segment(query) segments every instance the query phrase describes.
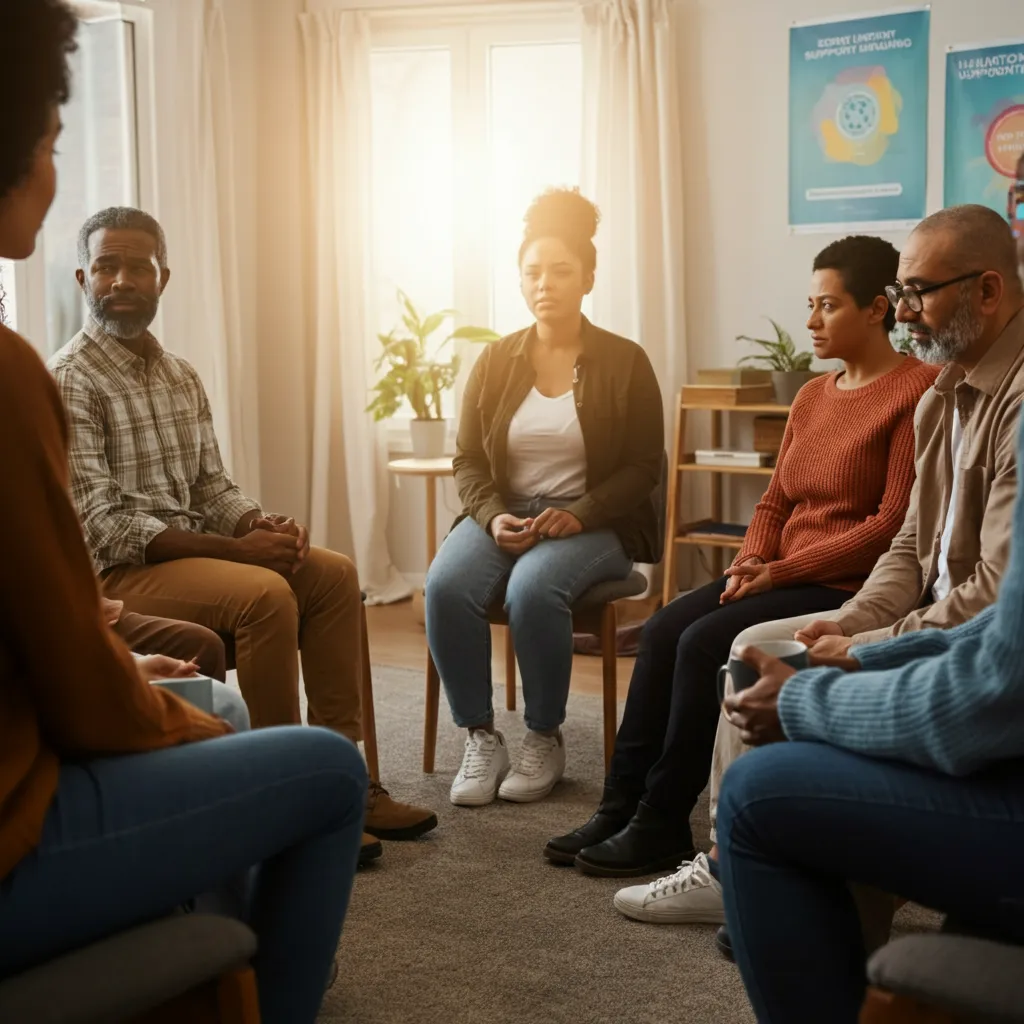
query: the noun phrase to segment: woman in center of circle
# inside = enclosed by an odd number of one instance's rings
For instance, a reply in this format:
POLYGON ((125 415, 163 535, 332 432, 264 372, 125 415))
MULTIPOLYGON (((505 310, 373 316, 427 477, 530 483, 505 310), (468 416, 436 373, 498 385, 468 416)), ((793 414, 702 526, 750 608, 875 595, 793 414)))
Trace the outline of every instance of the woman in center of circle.
POLYGON ((571 605, 594 584, 627 578, 634 562, 656 562, 660 541, 653 495, 660 480, 664 441, 661 394, 651 365, 641 346, 591 325, 580 309, 595 280, 597 209, 575 190, 551 190, 538 197, 528 210, 519 258, 521 290, 536 324, 490 345, 474 365, 463 400, 453 473, 464 511, 431 565, 426 586, 427 639, 457 726, 467 730, 463 762, 449 796, 455 805, 480 806, 500 797, 517 803, 544 798, 564 774, 565 749, 560 729, 565 716, 573 654, 571 605), (489 610, 502 601, 507 612, 522 679, 527 731, 514 769, 502 734, 494 729, 489 610))
POLYGON ((877 237, 851 236, 828 245, 814 260, 807 326, 818 359, 842 359, 844 368, 813 379, 800 390, 789 416, 775 470, 746 533, 741 551, 723 577, 677 598, 654 615, 645 626, 601 804, 586 825, 548 842, 544 854, 555 863, 574 864, 585 873, 613 877, 640 876, 681 865, 676 875, 621 892, 615 906, 642 920, 662 919, 647 910, 658 886, 706 884, 704 855, 696 859, 689 817, 708 780, 719 711, 716 670, 727 661, 734 636, 749 626, 786 616, 834 610, 859 588, 902 524, 914 481, 914 411, 919 400, 939 371, 894 350, 888 335, 896 319, 883 290, 897 273, 898 253, 891 244, 877 237))

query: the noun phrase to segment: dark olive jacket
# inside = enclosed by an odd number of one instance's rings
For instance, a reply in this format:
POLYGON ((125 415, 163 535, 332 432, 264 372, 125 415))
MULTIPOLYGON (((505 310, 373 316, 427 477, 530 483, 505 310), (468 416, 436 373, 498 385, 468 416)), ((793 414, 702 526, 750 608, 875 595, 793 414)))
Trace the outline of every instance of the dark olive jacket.
MULTIPOLYGON (((648 357, 640 345, 596 327, 584 318, 573 388, 587 459, 587 492, 567 508, 589 530, 609 527, 617 533, 627 555, 637 562, 656 562, 660 559, 661 541, 653 496, 660 482, 664 443, 663 409, 660 389, 648 357)), ((464 395, 453 472, 465 513, 486 530, 494 516, 508 512, 507 438, 510 421, 536 382, 529 352, 537 332, 534 326, 488 345, 474 366, 464 395)))

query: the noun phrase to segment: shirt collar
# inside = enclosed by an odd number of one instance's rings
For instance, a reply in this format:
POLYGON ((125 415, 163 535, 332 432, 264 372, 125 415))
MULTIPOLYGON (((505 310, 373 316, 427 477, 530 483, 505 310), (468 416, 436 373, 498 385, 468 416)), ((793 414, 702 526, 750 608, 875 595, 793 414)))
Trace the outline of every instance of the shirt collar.
POLYGON ((123 372, 149 369, 164 356, 162 346, 148 330, 144 336, 144 356, 139 357, 102 329, 91 315, 85 322, 84 332, 105 354, 123 372))
MULTIPOLYGON (((524 357, 528 354, 531 346, 537 337, 536 323, 529 328, 521 332, 512 347, 511 354, 513 358, 524 357)), ((585 359, 594 342, 595 329, 586 317, 582 315, 580 335, 581 351, 580 358, 585 359)))
POLYGON ((967 372, 958 364, 952 363, 943 368, 935 383, 935 389, 940 392, 952 391, 962 379, 974 389, 990 396, 994 395, 1024 346, 1024 308, 1013 316, 988 351, 971 371, 967 372))

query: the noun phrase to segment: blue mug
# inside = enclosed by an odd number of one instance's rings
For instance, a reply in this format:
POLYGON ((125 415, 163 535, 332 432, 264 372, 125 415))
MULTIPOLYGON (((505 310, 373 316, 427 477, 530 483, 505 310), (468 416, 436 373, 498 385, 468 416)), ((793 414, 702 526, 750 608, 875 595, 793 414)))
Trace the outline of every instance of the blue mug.
MULTIPOLYGON (((725 688, 725 676, 727 672, 732 680, 734 694, 755 684, 759 677, 758 671, 737 656, 737 649, 734 647, 728 663, 718 670, 718 694, 720 703, 724 700, 725 688)), ((768 640, 763 642, 750 644, 765 653, 775 657, 798 670, 809 667, 808 648, 802 643, 795 641, 768 640)))

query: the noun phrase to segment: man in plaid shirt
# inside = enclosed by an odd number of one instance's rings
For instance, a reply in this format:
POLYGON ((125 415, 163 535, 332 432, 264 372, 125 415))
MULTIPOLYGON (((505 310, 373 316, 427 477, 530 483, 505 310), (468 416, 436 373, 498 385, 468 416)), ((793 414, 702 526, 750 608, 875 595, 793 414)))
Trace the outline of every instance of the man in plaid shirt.
MULTIPOLYGON (((148 330, 170 276, 163 231, 154 219, 138 210, 111 207, 90 218, 80 232, 77 276, 91 313, 82 331, 49 361, 69 419, 72 493, 106 596, 122 601, 128 611, 194 622, 234 638, 239 683, 255 727, 299 723, 298 670, 299 641, 310 723, 336 730, 355 742, 360 739, 361 593, 355 565, 346 556, 310 545, 307 530, 288 517, 267 514, 234 484, 222 464, 207 396, 198 374, 188 362, 164 350, 148 330)), ((378 838, 408 839, 434 828, 437 819, 430 811, 397 802, 372 781, 365 830, 378 838)), ((367 851, 379 852, 378 843, 365 836, 367 851)))

